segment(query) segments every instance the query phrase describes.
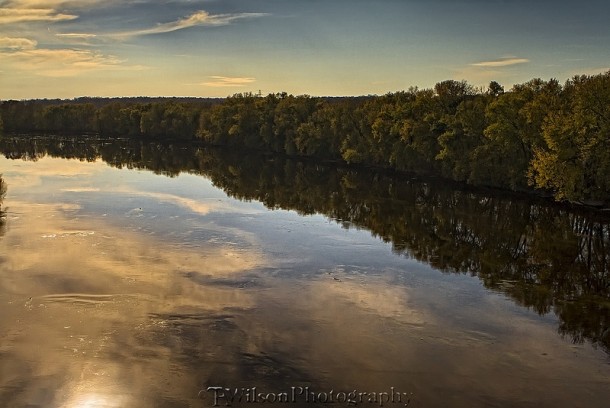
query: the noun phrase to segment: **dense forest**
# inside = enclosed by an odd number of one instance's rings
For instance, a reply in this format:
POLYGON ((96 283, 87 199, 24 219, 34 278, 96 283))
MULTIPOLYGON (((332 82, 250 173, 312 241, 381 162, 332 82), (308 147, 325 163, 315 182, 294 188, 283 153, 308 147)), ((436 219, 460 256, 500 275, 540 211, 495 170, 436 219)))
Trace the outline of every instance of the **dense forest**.
POLYGON ((37 160, 47 155, 90 161, 101 159, 113 166, 148 170, 171 177, 184 172, 205 176, 231 196, 243 200, 259 200, 268 207, 294 210, 302 214, 320 213, 348 228, 363 228, 391 245, 395 253, 424 262, 444 273, 456 273, 474 275, 487 287, 507 295, 517 303, 543 314, 554 312, 560 320, 558 331, 575 342, 590 341, 610 353, 610 218, 610 214, 579 207, 571 209, 558 205, 550 205, 532 197, 516 199, 498 191, 489 194, 452 188, 445 183, 406 178, 398 174, 277 157, 272 160, 261 154, 244 155, 231 150, 128 140, 114 142, 35 138, 27 139, 17 137, 0 139, 0 152, 10 159, 37 160))
POLYGON ((187 99, 148 100, 83 98, 63 103, 59 101, 4 101, 0 106, 0 123, 6 133, 98 134, 107 137, 200 140, 208 144, 271 152, 439 176, 479 186, 488 186, 517 191, 529 191, 563 200, 610 206, 610 71, 603 74, 575 76, 562 85, 556 80, 534 79, 505 91, 497 82, 491 82, 487 89, 478 89, 463 81, 448 80, 436 84, 433 89, 412 89, 380 96, 345 98, 328 98, 279 94, 237 94, 223 100, 187 99))

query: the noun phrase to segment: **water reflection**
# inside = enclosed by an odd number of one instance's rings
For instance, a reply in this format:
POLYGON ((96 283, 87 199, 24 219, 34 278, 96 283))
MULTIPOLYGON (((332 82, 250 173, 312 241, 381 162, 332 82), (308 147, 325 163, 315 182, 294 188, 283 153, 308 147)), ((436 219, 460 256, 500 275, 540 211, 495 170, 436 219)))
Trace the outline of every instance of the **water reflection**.
POLYGON ((226 312, 252 308, 254 303, 250 295, 223 284, 199 285, 190 278, 197 273, 211 282, 221 281, 235 274, 252 270, 265 264, 260 254, 242 252, 240 257, 233 256, 224 248, 203 248, 198 252, 165 246, 159 253, 159 243, 119 228, 112 228, 93 219, 81 220, 69 216, 75 209, 60 205, 34 204, 13 201, 12 206, 35 217, 16 221, 12 232, 4 243, 12 250, 5 257, 4 278, 0 283, 0 292, 8 304, 4 312, 12 319, 0 321, 0 329, 11 342, 10 353, 3 358, 3 380, 15 384, 0 397, 9 406, 19 406, 18 401, 40 401, 40 406, 96 406, 152 406, 159 395, 148 395, 145 400, 130 401, 135 391, 140 399, 148 388, 157 389, 171 387, 179 395, 196 399, 192 389, 197 387, 197 377, 187 378, 171 361, 176 355, 192 358, 177 351, 188 342, 187 328, 199 333, 207 325, 221 325, 232 317, 226 312), (182 323, 180 341, 171 337, 178 323, 182 323), (31 387, 21 381, 28 378, 34 383, 31 387), (45 396, 30 394, 44 391, 45 396))
POLYGON ((495 195, 484 195, 452 189, 440 184, 296 161, 159 144, 3 139, 0 148, 6 157, 29 160, 11 167, 11 207, 16 215, 0 244, 0 302, 4 311, 0 317, 0 400, 8 406, 139 406, 181 407, 210 406, 210 396, 199 399, 199 390, 218 385, 281 391, 295 384, 323 390, 385 390, 390 386, 413 395, 413 406, 604 406, 610 387, 610 368, 588 342, 608 351, 608 265, 609 225, 604 216, 495 195), (203 191, 205 178, 192 176, 185 185, 189 194, 176 188, 184 174, 203 175, 234 198, 262 201, 268 208, 294 210, 304 215, 320 213, 346 227, 324 229, 325 222, 315 217, 293 217, 281 211, 266 212, 254 203, 237 204, 211 190, 203 191), (390 243, 397 256, 383 255, 384 247, 351 232, 361 228, 390 243), (157 177, 147 189, 147 174, 119 171, 115 168, 144 169, 176 178, 164 188, 160 186, 166 178, 157 177), (475 275, 484 286, 510 298, 519 308, 479 287, 463 275, 475 275), (557 322, 560 332, 579 345, 570 346, 554 333, 557 322), (521 305, 542 315, 533 319, 521 305), (53 159, 45 156, 73 158, 84 162, 53 159), (446 274, 434 273, 427 264, 446 274))
MULTIPOLYGON (((322 213, 347 227, 365 228, 393 246, 394 251, 427 263, 442 272, 474 274, 488 287, 508 295, 519 304, 543 314, 555 312, 560 318, 559 332, 578 342, 588 339, 610 351, 610 217, 603 213, 567 209, 538 202, 499 195, 484 195, 452 188, 440 183, 424 182, 371 172, 342 169, 276 158, 269 160, 257 155, 215 151, 185 146, 127 142, 121 144, 100 142, 6 139, 0 148, 6 157, 33 160, 47 155, 91 161, 99 157, 113 166, 150 170, 158 174, 173 176, 186 172, 205 175, 231 196, 245 200, 259 200, 270 208, 295 209, 301 214, 322 213)), ((209 208, 193 200, 181 203, 204 212, 209 208)))

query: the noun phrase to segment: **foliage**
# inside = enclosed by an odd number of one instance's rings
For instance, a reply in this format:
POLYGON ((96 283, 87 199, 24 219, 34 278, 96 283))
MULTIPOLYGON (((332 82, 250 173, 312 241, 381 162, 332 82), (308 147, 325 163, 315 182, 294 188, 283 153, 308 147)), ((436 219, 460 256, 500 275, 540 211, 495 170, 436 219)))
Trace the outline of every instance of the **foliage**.
POLYGON ((534 79, 506 90, 496 82, 491 82, 487 90, 477 90, 464 81, 442 81, 431 89, 412 89, 380 96, 341 98, 322 98, 281 93, 264 96, 250 93, 236 94, 221 100, 178 100, 172 99, 148 101, 87 99, 72 101, 5 101, 0 106, 0 120, 7 133, 47 132, 75 134, 98 133, 104 136, 183 140, 198 139, 207 144, 262 151, 435 175, 476 185, 553 195, 556 199, 610 206, 610 71, 604 74, 574 77, 563 86, 555 80, 534 79))
POLYGON ((545 144, 536 150, 530 173, 531 182, 537 187, 551 189, 559 199, 608 201, 610 189, 610 72, 591 77, 579 75, 567 82, 560 95, 560 108, 548 113, 542 132, 545 144))

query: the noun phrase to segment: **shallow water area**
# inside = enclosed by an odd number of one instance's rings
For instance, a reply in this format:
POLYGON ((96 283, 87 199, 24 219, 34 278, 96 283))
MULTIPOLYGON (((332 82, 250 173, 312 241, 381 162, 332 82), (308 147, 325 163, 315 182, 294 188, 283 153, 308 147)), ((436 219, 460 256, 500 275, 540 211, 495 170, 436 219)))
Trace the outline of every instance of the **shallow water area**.
POLYGON ((400 182, 357 172, 329 169, 283 159, 255 161, 193 147, 92 143, 86 149, 98 151, 94 162, 78 156, 78 142, 69 158, 53 153, 48 141, 34 142, 35 156, 18 141, 1 147, 0 172, 8 188, 2 207, 7 213, 0 239, 0 405, 8 407, 197 407, 224 406, 237 390, 232 406, 268 406, 555 407, 605 407, 610 396, 608 264, 609 228, 606 220, 541 205, 449 191, 413 181, 400 182), (494 221, 485 226, 485 208, 492 207, 494 221), (577 224, 590 225, 590 235, 577 231, 577 224), (493 230, 506 222, 506 234, 493 230), (396 193, 367 193, 367 188, 396 193), (220 394, 209 387, 230 388, 220 394), (464 242, 471 242, 472 252, 465 251, 464 242), (516 230, 519 240, 509 237, 516 230))

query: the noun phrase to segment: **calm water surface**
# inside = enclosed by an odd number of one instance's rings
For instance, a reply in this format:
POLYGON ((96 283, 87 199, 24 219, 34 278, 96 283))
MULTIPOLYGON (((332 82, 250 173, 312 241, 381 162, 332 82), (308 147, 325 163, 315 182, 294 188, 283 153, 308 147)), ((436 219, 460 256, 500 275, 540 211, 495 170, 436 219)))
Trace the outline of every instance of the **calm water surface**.
POLYGON ((251 388, 268 395, 309 387, 318 401, 306 402, 302 394, 290 404, 234 401, 233 406, 349 406, 346 400, 356 390, 356 406, 385 407, 446 407, 606 407, 610 397, 610 224, 603 215, 499 196, 488 196, 410 179, 299 162, 179 146, 128 142, 120 143, 6 139, 1 142, 0 170, 8 189, 1 208, 7 211, 0 234, 0 407, 211 407, 215 394, 206 387, 251 388), (385 400, 391 389, 402 394, 402 403, 385 400), (331 389, 336 402, 324 404, 324 392, 330 400, 331 389))

